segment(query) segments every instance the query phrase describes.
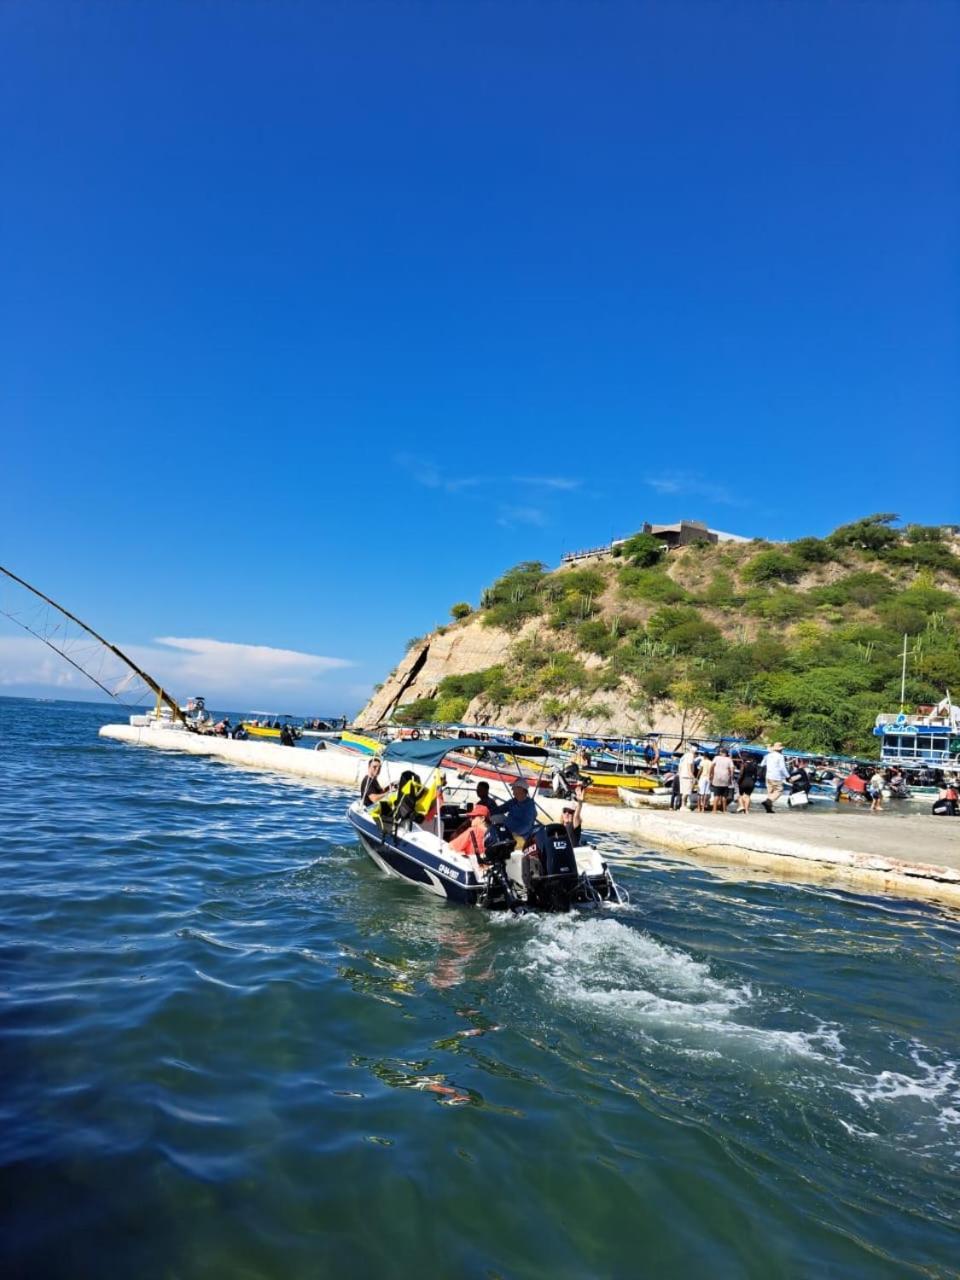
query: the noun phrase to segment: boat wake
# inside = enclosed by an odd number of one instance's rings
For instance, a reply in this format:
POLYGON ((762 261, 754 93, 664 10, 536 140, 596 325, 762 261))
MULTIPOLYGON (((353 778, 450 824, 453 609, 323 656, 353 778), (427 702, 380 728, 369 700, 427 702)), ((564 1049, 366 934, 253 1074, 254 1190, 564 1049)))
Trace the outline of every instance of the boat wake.
POLYGON ((742 1057, 823 1058, 843 1051, 836 1029, 823 1023, 808 1031, 758 1025, 748 1019, 750 1011, 763 1004, 752 984, 726 981, 713 975, 709 965, 614 918, 588 919, 570 917, 539 917, 525 946, 522 970, 554 1004, 656 1042, 688 1056, 726 1058, 732 1053, 742 1057))
POLYGON ((868 1052, 847 1053, 839 1024, 822 1021, 802 1010, 803 993, 765 992, 750 983, 718 976, 715 967, 618 919, 569 916, 528 918, 510 925, 528 932, 509 981, 536 990, 560 1017, 569 1019, 579 1036, 595 1032, 605 1059, 618 1039, 624 1065, 671 1072, 694 1090, 729 1086, 739 1093, 746 1072, 772 1086, 799 1105, 812 1105, 826 1130, 838 1126, 852 1137, 905 1146, 917 1155, 935 1155, 950 1168, 960 1167, 960 1063, 919 1042, 906 1043, 879 1034, 868 1052))

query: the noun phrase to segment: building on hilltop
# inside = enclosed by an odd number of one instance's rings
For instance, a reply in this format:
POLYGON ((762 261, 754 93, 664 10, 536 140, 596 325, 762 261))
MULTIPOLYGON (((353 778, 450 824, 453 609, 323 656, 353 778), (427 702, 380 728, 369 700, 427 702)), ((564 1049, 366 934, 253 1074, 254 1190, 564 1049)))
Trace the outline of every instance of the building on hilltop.
MULTIPOLYGON (((658 539, 669 549, 701 542, 715 544, 723 542, 746 543, 753 539, 744 536, 711 529, 705 523, 694 520, 682 520, 672 524, 655 524, 645 521, 640 531, 658 539)), ((615 538, 606 546, 565 553, 561 562, 567 564, 610 554, 613 549, 624 544, 628 538, 615 538)))
POLYGON ((653 524, 644 521, 641 531, 655 537, 669 547, 684 546, 699 541, 704 541, 714 544, 721 542, 732 542, 745 543, 752 540, 746 537, 708 528, 705 523, 694 520, 682 520, 673 524, 653 524))

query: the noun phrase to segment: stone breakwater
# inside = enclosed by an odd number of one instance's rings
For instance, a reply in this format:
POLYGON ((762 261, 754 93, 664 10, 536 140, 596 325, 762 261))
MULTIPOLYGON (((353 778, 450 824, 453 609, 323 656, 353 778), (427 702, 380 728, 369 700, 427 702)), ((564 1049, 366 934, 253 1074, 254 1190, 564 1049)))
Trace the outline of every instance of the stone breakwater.
MULTIPOLYGON (((638 810, 587 803, 583 809, 584 830, 622 834, 654 846, 716 863, 741 865, 803 881, 828 881, 865 891, 937 901, 960 907, 960 821, 914 814, 852 812, 715 815, 638 810)), ((185 752, 222 759, 242 767, 285 774, 354 788, 363 770, 365 760, 334 749, 311 751, 255 740, 239 741, 168 730, 108 724, 99 730, 102 737, 129 744, 185 752)), ((562 802, 537 799, 543 809, 559 822, 562 802)), ((394 782, 401 769, 385 766, 386 781, 394 782)))

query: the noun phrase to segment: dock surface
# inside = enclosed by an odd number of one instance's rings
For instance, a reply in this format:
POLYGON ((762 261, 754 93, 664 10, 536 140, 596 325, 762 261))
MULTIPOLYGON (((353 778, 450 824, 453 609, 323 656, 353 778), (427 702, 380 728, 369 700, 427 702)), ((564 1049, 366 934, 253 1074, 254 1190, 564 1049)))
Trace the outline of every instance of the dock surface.
MULTIPOLYGON (((877 815, 861 808, 812 806, 802 811, 779 810, 770 815, 757 807, 749 815, 692 813, 688 811, 646 810, 586 803, 583 810, 583 830, 626 835, 653 847, 681 852, 715 864, 748 866, 795 880, 827 881, 863 891, 926 899, 960 907, 960 819, 935 818, 926 813, 898 811, 893 804, 877 815)), ((240 741, 171 730, 108 725, 100 729, 100 736, 125 743, 219 758, 239 766, 290 775, 355 788, 367 761, 335 749, 312 751, 261 740, 240 741)), ((563 801, 538 798, 538 804, 559 822, 563 801)), ((386 780, 397 780, 385 765, 386 780)))

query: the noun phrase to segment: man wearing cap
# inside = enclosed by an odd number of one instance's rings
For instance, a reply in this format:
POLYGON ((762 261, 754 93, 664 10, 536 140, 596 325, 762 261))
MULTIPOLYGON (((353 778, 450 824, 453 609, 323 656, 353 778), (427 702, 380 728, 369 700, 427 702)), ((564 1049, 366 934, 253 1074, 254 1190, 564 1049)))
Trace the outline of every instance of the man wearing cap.
POLYGON ((453 850, 468 856, 472 855, 479 858, 485 846, 486 835, 489 827, 489 811, 487 807, 482 805, 475 805, 466 816, 471 819, 470 826, 464 831, 449 842, 449 847, 453 850))
POLYGON ((536 824, 536 807, 525 784, 518 782, 512 785, 512 798, 495 806, 493 813, 502 816, 504 824, 514 837, 525 840, 531 835, 536 824))
POLYGON ((768 813, 773 812, 773 806, 775 802, 783 793, 788 771, 782 754, 783 746, 782 742, 775 742, 762 761, 761 767, 765 773, 765 780, 767 795, 762 805, 768 813))

